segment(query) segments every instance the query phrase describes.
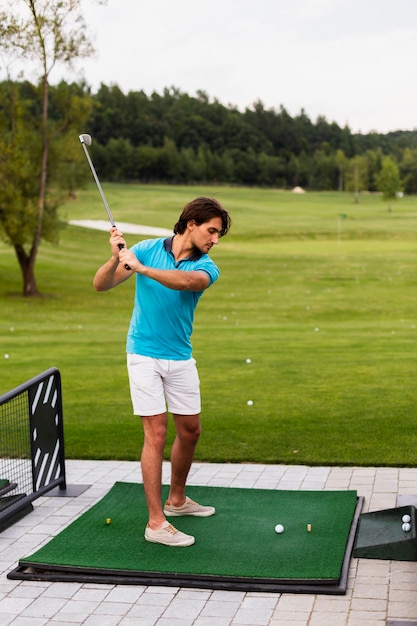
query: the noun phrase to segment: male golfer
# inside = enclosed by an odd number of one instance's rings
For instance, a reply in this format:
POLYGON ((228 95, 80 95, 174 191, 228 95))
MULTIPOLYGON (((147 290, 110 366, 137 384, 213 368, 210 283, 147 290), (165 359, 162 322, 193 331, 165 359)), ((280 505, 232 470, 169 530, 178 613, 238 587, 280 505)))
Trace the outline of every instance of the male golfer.
POLYGON ((135 301, 127 338, 127 363, 134 414, 141 416, 144 432, 144 442, 141 458, 142 473, 149 518, 145 531, 145 540, 172 546, 188 546, 194 543, 194 537, 181 532, 168 522, 166 517, 188 515, 206 517, 215 514, 214 507, 201 505, 186 497, 185 485, 201 430, 200 421, 200 396, 199 379, 190 341, 195 309, 201 295, 219 277, 219 269, 208 255, 209 251, 229 229, 231 224, 230 216, 217 200, 205 197, 198 197, 187 204, 174 228, 174 235, 168 238, 141 241, 128 250, 122 234, 117 228, 112 228, 110 237, 111 259, 96 271, 94 286, 97 291, 107 291, 136 274, 135 301), (162 465, 167 426, 167 410, 172 414, 177 434, 171 452, 171 481, 168 499, 163 507, 161 499, 162 465))

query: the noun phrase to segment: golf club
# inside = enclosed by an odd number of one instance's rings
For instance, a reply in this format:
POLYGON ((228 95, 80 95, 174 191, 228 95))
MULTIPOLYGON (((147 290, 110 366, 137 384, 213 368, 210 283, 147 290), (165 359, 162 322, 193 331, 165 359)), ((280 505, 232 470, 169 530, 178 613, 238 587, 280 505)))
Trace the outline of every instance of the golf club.
MULTIPOLYGON (((92 140, 91 135, 87 134, 82 134, 78 137, 82 145, 91 170, 99 191, 105 207, 112 227, 116 227, 114 220, 101 185, 93 164, 86 146, 91 146, 92 140)), ((119 249, 124 248, 123 244, 119 244, 119 249)), ((126 264, 125 267, 128 270, 132 269, 126 264)))

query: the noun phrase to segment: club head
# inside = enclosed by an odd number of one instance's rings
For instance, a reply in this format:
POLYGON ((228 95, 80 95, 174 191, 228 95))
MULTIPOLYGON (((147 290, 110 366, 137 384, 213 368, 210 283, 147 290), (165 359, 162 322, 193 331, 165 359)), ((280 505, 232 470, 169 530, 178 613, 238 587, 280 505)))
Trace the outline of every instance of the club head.
POLYGON ((91 135, 87 134, 81 134, 79 137, 81 143, 83 143, 89 146, 91 145, 92 141, 91 135))

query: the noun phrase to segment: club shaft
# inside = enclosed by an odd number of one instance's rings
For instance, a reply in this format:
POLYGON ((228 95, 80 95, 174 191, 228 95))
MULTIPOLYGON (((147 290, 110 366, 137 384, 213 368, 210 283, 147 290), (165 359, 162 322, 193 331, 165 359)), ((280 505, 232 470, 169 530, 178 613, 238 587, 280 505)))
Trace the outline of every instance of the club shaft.
MULTIPOLYGON (((82 145, 91 170, 96 183, 98 188, 109 218, 112 228, 116 227, 114 220, 101 185, 93 164, 91 159, 87 148, 85 144, 85 139, 90 136, 79 135, 80 140, 82 145)), ((125 269, 129 271, 131 269, 129 265, 125 264, 125 269)), ((118 246, 121 250, 124 246, 121 242, 118 246)), ((89 143, 91 145, 91 137, 89 143)))
POLYGON ((84 150, 94 178, 98 188, 105 207, 112 227, 115 227, 115 223, 111 212, 104 193, 92 162, 88 151, 86 146, 84 142, 81 142, 84 150))

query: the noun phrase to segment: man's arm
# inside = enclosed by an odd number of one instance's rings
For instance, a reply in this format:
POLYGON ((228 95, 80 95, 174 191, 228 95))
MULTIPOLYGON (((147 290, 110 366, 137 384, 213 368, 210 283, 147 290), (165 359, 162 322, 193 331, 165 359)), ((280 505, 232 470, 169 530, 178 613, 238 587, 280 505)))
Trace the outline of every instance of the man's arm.
MULTIPOLYGON (((209 276, 205 271, 199 270, 192 271, 174 270, 163 270, 146 266, 140 263, 133 252, 124 248, 119 251, 119 258, 122 268, 126 263, 134 272, 138 273, 158 282, 168 288, 176 290, 199 291, 203 291, 209 286, 210 282, 209 276)), ((129 276, 132 272, 126 272, 129 276)))
POLYGON ((98 291, 106 291, 120 284, 129 278, 133 273, 133 271, 126 270, 125 265, 120 263, 119 252, 119 244, 126 246, 126 243, 121 233, 116 229, 111 229, 110 243, 112 256, 107 262, 98 269, 93 281, 94 288, 98 291))

